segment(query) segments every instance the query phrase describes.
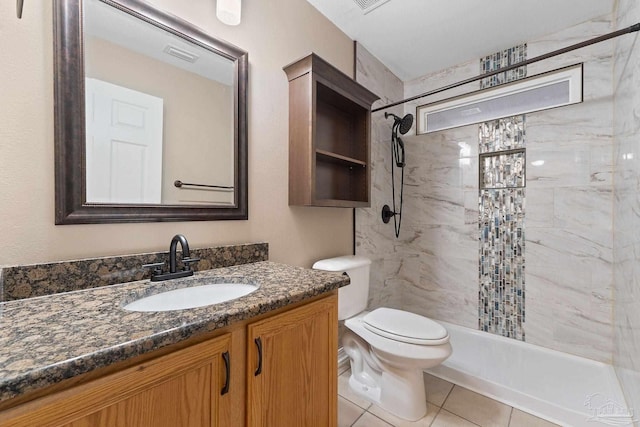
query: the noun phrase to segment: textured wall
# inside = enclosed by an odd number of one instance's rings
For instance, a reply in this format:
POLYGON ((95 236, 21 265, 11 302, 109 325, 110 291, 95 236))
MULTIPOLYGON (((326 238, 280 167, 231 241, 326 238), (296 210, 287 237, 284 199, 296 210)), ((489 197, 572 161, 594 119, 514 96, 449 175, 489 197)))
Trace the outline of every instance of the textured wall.
MULTIPOLYGON (((615 93, 614 104, 614 129, 615 133, 614 154, 615 163, 614 194, 614 236, 615 334, 614 363, 626 397, 628 406, 635 409, 636 419, 640 413, 640 268, 640 204, 638 183, 640 179, 640 90, 640 41, 637 33, 617 38, 615 51, 614 84, 615 93)), ((617 14, 617 28, 623 28, 640 21, 640 4, 634 0, 619 0, 617 14)))
MULTIPOLYGON (((527 115, 527 125, 526 276, 527 290, 525 331, 527 342, 609 363, 612 353, 612 155, 611 151, 613 110, 611 76, 613 42, 606 42, 530 66, 526 73, 530 75, 583 61, 585 103, 527 115), (535 160, 545 160, 541 166, 530 165, 535 160)), ((385 298, 394 302, 399 298, 402 307, 411 311, 471 328, 478 327, 478 125, 404 138, 407 150, 408 176, 406 180, 404 217, 400 239, 394 239, 392 227, 379 232, 379 208, 372 212, 373 226, 358 219, 357 233, 360 246, 398 268, 396 278, 385 277, 385 283, 394 283, 393 291, 386 290, 385 298)), ((612 31, 611 18, 607 16, 528 43, 528 58, 612 31)), ((405 98, 413 95, 479 74, 478 59, 405 83, 405 98)), ((424 103, 479 88, 476 83, 420 102, 424 103)), ((374 188, 388 188, 388 182, 379 178, 374 164, 374 188)), ((405 105, 405 112, 415 113, 416 102, 405 105)))
POLYGON ((351 252, 352 243, 352 211, 348 209, 288 207, 288 82, 281 67, 314 51, 350 76, 353 72, 353 42, 306 1, 280 0, 276 2, 250 1, 243 3, 242 22, 238 27, 225 26, 215 18, 215 1, 199 0, 180 2, 169 0, 151 0, 158 6, 249 52, 249 221, 235 221, 54 226, 54 207, 52 1, 26 2, 22 21, 15 17, 15 2, 0 1, 0 24, 4 57, 0 72, 0 233, 3 237, 3 252, 0 258, 0 266, 165 250, 172 236, 178 232, 185 233, 193 247, 261 241, 269 242, 271 260, 309 266, 314 260, 351 252))

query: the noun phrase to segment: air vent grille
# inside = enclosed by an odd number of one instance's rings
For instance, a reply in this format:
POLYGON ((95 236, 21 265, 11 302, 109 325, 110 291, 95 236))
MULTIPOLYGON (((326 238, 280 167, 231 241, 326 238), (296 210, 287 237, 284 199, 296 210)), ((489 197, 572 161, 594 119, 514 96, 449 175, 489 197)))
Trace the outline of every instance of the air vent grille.
POLYGON ((164 48, 164 52, 175 57, 180 59, 191 63, 195 63, 199 59, 199 55, 192 53, 180 48, 168 45, 164 48))
POLYGON ((391 0, 354 0, 354 1, 363 11, 366 14, 391 0))

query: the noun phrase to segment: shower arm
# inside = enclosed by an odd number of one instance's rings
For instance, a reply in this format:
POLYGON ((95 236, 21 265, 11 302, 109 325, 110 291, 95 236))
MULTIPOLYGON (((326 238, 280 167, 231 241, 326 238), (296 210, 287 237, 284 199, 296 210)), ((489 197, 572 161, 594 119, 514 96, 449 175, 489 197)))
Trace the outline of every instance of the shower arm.
POLYGON ((512 65, 451 84, 399 101, 380 107, 371 110, 377 112, 425 97, 440 93, 458 87, 489 77, 553 57, 614 38, 627 34, 640 31, 640 22, 629 27, 600 36, 553 51, 512 65))

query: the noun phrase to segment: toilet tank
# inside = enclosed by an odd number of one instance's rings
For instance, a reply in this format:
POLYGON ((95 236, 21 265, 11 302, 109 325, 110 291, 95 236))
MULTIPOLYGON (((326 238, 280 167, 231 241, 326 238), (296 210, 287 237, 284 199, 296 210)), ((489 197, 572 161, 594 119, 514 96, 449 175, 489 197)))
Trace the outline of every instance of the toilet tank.
POLYGON ((338 312, 338 319, 343 320, 352 317, 365 310, 368 302, 370 265, 372 260, 361 256, 351 255, 317 261, 313 266, 314 269, 336 272, 346 272, 350 278, 350 284, 339 289, 338 312))

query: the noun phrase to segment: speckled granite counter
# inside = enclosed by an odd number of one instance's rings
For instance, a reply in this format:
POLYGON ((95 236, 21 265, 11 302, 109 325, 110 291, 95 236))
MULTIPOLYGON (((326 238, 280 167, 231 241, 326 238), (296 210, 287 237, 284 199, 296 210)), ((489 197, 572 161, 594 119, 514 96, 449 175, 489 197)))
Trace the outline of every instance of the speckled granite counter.
POLYGON ((348 276, 267 262, 249 264, 203 271, 190 278, 159 282, 141 281, 8 302, 0 303, 0 401, 4 401, 56 383, 63 380, 140 355, 231 324, 338 288, 349 283, 348 276), (242 298, 211 306, 179 311, 143 313, 123 310, 122 306, 141 297, 185 286, 194 286, 218 281, 255 283, 260 286, 258 290, 242 298))

